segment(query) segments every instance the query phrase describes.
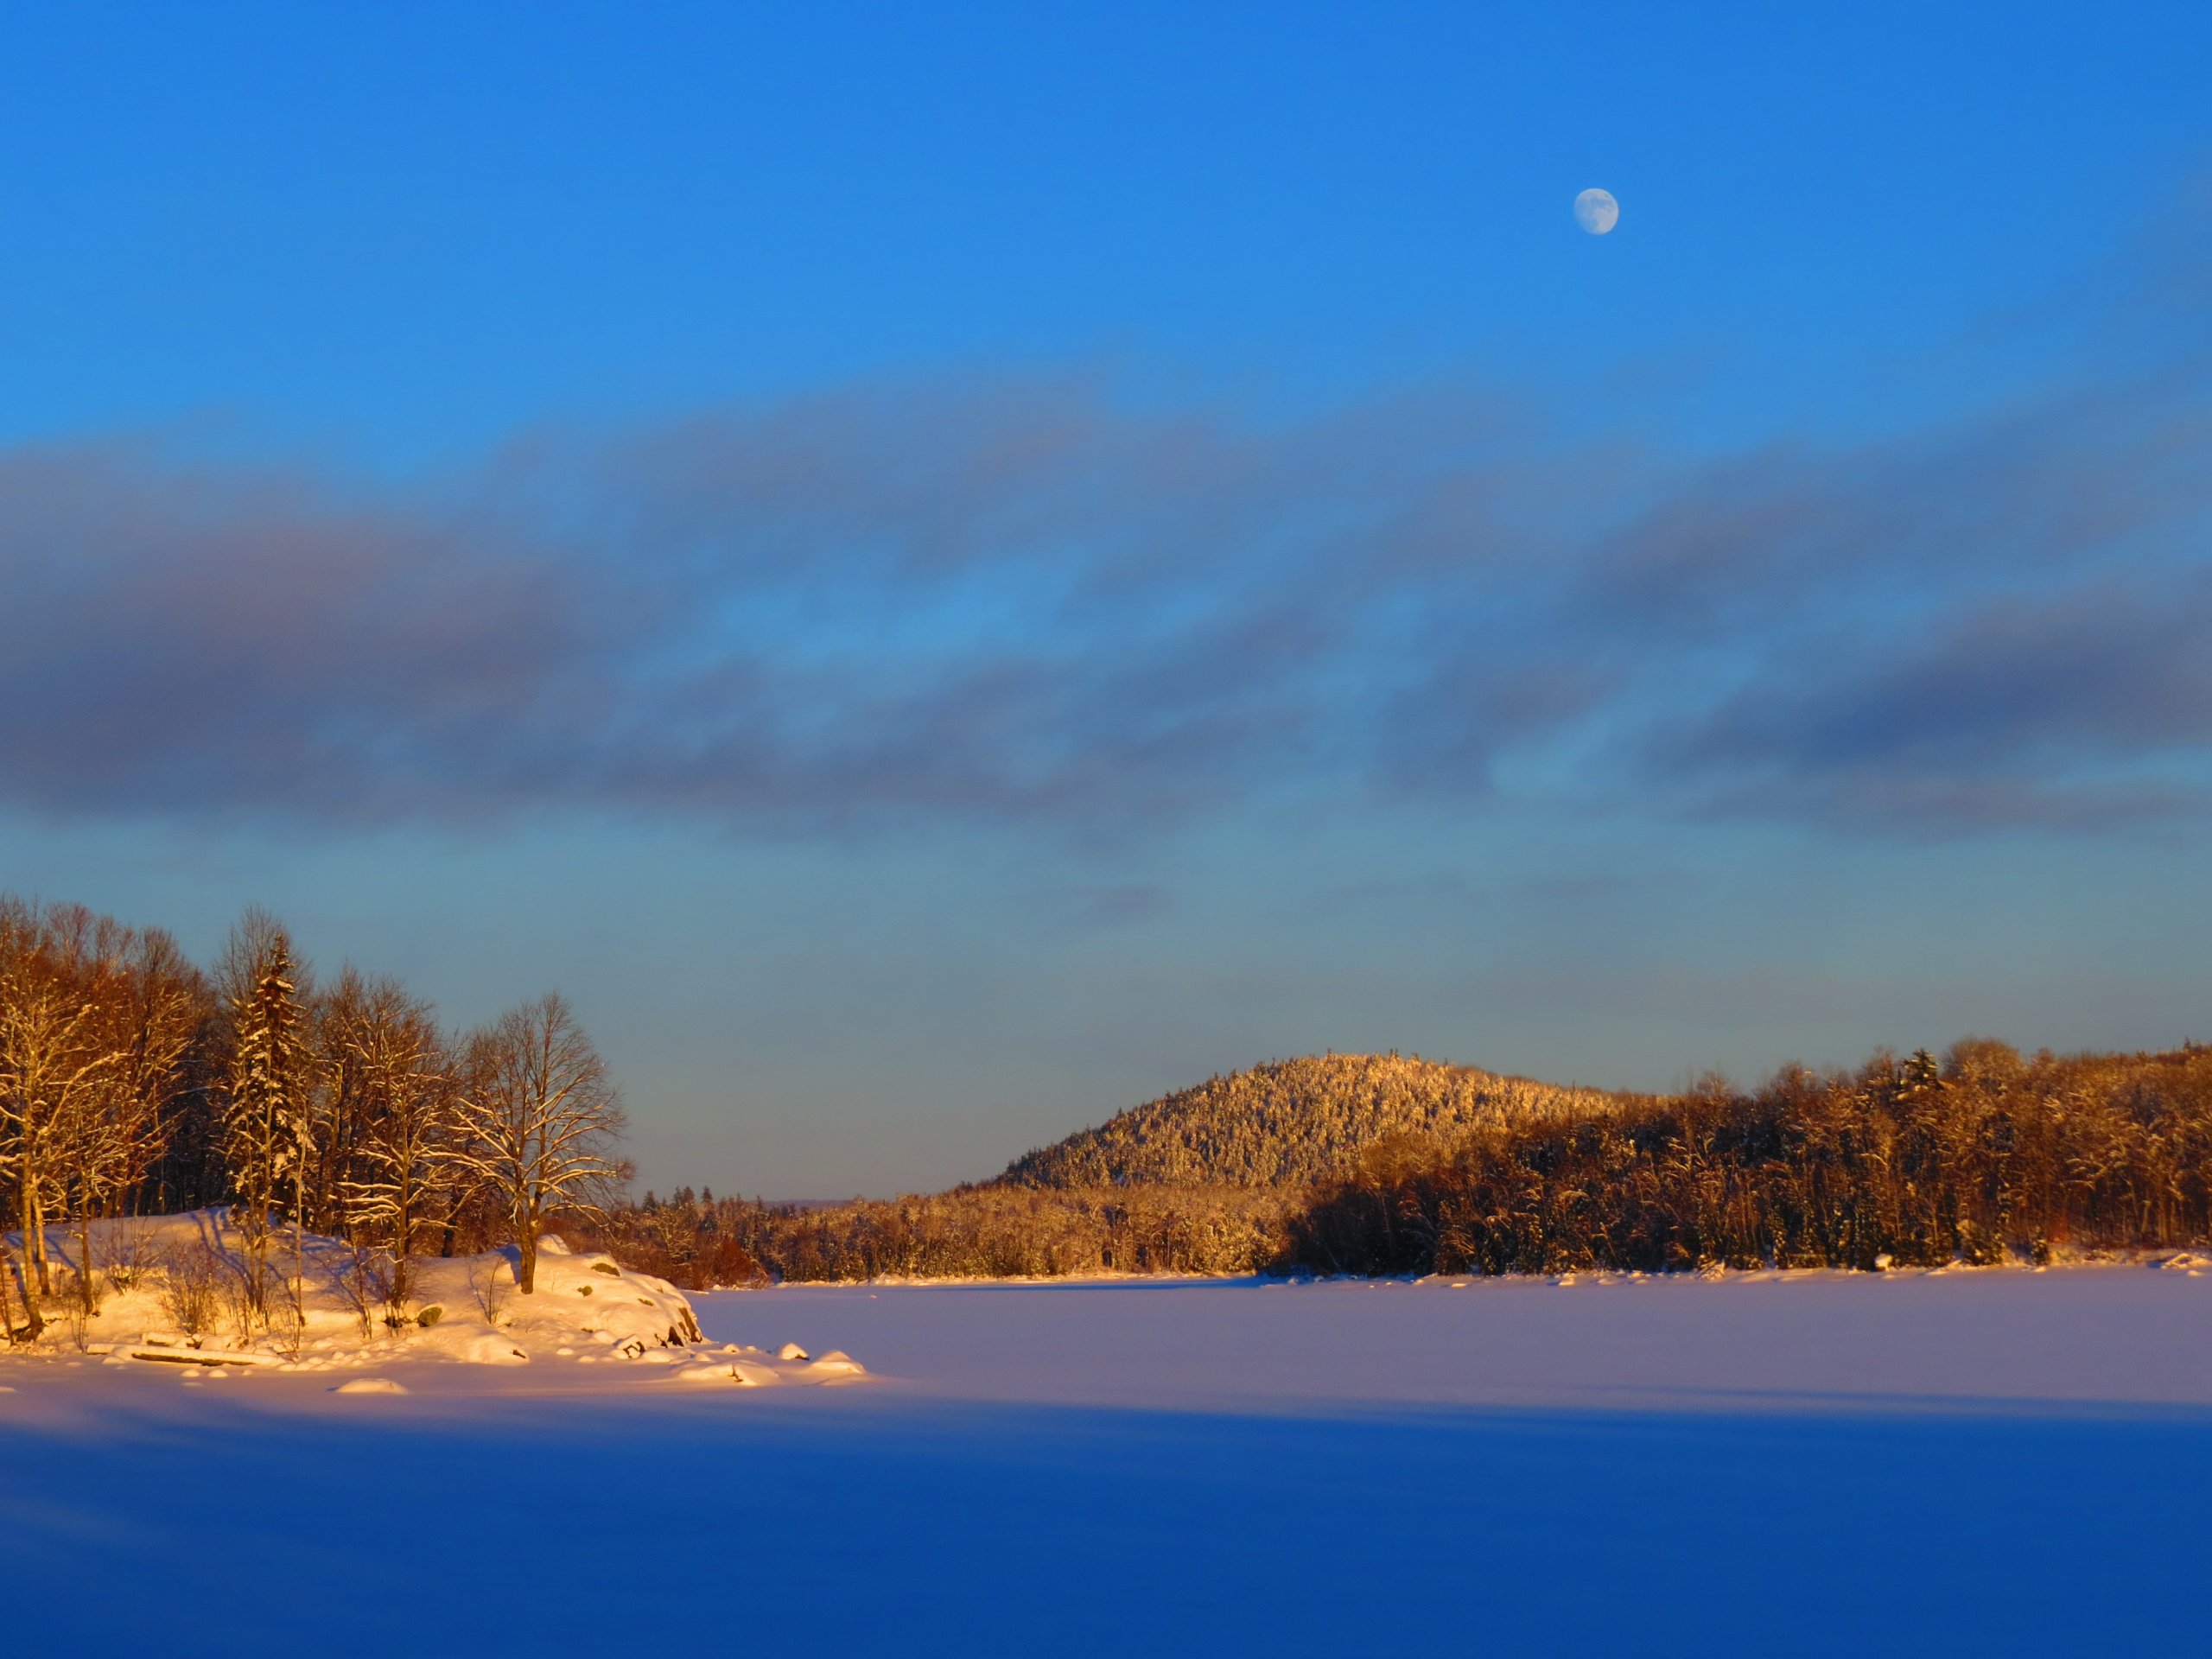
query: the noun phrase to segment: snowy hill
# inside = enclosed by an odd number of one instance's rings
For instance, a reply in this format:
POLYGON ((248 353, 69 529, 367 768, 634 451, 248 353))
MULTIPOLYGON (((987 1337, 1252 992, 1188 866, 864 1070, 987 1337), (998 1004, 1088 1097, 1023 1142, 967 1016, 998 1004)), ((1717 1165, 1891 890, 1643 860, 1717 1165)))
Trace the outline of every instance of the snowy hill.
POLYGON ((1165 1096, 1015 1160, 998 1179, 1010 1185, 1064 1188, 1147 1184, 1261 1187, 1301 1184, 1345 1173, 1363 1150, 1397 1135, 1447 1135, 1476 1127, 1607 1108, 1616 1097, 1597 1090, 1554 1085, 1408 1056, 1332 1054, 1272 1062, 1165 1096))
POLYGON ((850 1380, 864 1371, 840 1352, 813 1358, 792 1346, 773 1356, 757 1347, 705 1343, 690 1300, 665 1281, 624 1268, 603 1253, 571 1253, 557 1237, 542 1238, 534 1294, 519 1294, 512 1248, 465 1257, 412 1259, 408 1292, 395 1306, 389 1295, 389 1263, 338 1240, 306 1234, 296 1258, 289 1232, 270 1240, 265 1314, 251 1310, 248 1253, 228 1211, 218 1209, 168 1216, 94 1222, 91 1233, 93 1294, 89 1312, 81 1297, 76 1232, 51 1231, 48 1246, 57 1268, 44 1337, 17 1355, 99 1355, 110 1365, 213 1376, 270 1372, 376 1371, 344 1385, 350 1390, 406 1392, 394 1376, 452 1366, 626 1367, 643 1376, 741 1386, 850 1380))

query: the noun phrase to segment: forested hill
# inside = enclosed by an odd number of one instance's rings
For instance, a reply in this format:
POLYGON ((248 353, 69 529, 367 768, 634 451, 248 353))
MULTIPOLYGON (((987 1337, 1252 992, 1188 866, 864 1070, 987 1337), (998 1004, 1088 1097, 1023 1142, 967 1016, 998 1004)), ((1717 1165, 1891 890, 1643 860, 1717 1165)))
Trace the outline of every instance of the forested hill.
POLYGON ((1122 1111, 1105 1123, 1018 1158, 998 1179, 1007 1185, 1065 1188, 1140 1184, 1261 1187, 1300 1185, 1347 1173, 1363 1149, 1387 1137, 1406 1134, 1445 1137, 1481 1126, 1514 1123, 1613 1106, 1617 1097, 1596 1090, 1555 1086, 1407 1055, 1330 1055, 1270 1062, 1122 1111))

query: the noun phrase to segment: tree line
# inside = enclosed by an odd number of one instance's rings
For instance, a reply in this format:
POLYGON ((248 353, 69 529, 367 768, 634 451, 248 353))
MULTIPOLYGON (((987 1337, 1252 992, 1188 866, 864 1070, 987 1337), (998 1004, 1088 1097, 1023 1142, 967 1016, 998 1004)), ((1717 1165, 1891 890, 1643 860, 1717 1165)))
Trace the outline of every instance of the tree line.
POLYGON ((1663 1097, 1559 1088, 1408 1057, 1334 1055, 1272 1063, 1168 1096, 1019 1160, 998 1179, 934 1194, 805 1206, 682 1193, 624 1203, 623 1107, 599 1054, 557 994, 524 1002, 480 1029, 454 1033, 405 985, 347 969, 319 981, 273 918, 250 912, 204 970, 164 931, 129 927, 80 907, 0 897, 0 1199, 16 1236, 0 1264, 0 1320, 14 1340, 37 1336, 56 1306, 89 1309, 99 1293, 94 1220, 225 1205, 242 1244, 250 1317, 268 1323, 298 1307, 305 1234, 347 1241, 394 1313, 407 1298, 410 1260, 513 1244, 520 1289, 532 1292, 539 1242, 550 1229, 687 1287, 791 1281, 1166 1272, 1494 1273, 2046 1260, 2063 1249, 2177 1247, 2212 1241, 2212 1051, 2029 1058, 1986 1039, 1822 1075, 1793 1065, 1748 1091, 1716 1080, 1663 1097))
POLYGON ((1821 1075, 1793 1065, 1750 1090, 1713 1079, 1672 1096, 1633 1096, 1561 1090, 1493 1114, 1428 1112, 1431 1125, 1354 1140, 1347 1130, 1414 1117, 1465 1086, 1452 1069, 1385 1056, 1281 1062, 1168 1097, 1185 1116, 1147 1107, 1018 1162, 1004 1179, 941 1193, 822 1205, 779 1205, 681 1193, 609 1213, 594 1236, 629 1262, 696 1288, 754 1281, 1145 1273, 1486 1274, 2044 1262, 2067 1251, 2174 1248, 2212 1242, 2212 1051, 2195 1046, 2154 1055, 2022 1056, 2002 1043, 1967 1039, 1944 1056, 1879 1054, 1855 1071, 1821 1075), (1103 1147, 1141 1170, 1239 1173, 1262 1165, 1326 1173, 1268 1185, 1129 1175, 1115 1183, 1050 1185, 1050 1174, 1094 1172, 1103 1147), (1206 1166, 1208 1144, 1226 1153, 1224 1166, 1206 1166))
POLYGON ((841 1282, 881 1278, 1007 1278, 1113 1273, 1239 1274, 1257 1271, 1280 1256, 1295 1193, 1291 1190, 1216 1185, 1040 1188, 995 1183, 962 1186, 943 1193, 825 1205, 781 1205, 683 1193, 563 1222, 563 1235, 613 1254, 626 1265, 698 1290, 778 1281, 841 1282))
POLYGON ((1824 1076, 1789 1065, 1757 1090, 1735 1090, 1721 1082, 1568 1120, 1488 1127, 1446 1144, 1399 1139, 1372 1147, 1352 1171, 1317 1188, 1293 1216, 1284 1265, 1330 1273, 1532 1273, 1774 1267, 1874 1268, 2050 1260, 2059 1251, 2175 1248, 2212 1239, 2212 1051, 2198 1046, 2150 1055, 2023 1056, 1999 1041, 1959 1042, 1941 1063, 1923 1050, 1904 1059, 1883 1052, 1853 1071, 1824 1076))
POLYGON ((556 1211, 587 1212, 616 1198, 630 1171, 619 1154, 624 1108, 603 1063, 565 1001, 553 993, 521 1004, 480 1029, 448 1033, 429 1003, 392 978, 365 976, 349 966, 319 983, 280 922, 249 911, 209 969, 195 966, 164 930, 129 926, 82 907, 0 896, 0 1194, 16 1232, 11 1257, 0 1266, 0 1319, 14 1341, 37 1338, 59 1298, 90 1313, 102 1281, 92 1248, 94 1220, 226 1205, 242 1244, 248 1318, 264 1325, 301 1305, 304 1235, 321 1233, 352 1243, 395 1313, 409 1294, 409 1260, 509 1243, 518 1247, 518 1288, 532 1293, 538 1243, 556 1211), (75 1236, 73 1262, 56 1261, 54 1233, 75 1236))

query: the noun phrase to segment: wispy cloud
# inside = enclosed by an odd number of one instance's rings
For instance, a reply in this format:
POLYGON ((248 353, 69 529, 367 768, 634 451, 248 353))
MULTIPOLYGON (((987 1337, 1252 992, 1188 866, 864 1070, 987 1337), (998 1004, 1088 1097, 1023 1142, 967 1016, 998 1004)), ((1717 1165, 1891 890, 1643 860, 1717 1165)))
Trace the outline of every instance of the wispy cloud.
POLYGON ((1263 798, 1415 795, 1473 807, 1519 779, 1601 809, 1837 819, 1903 833, 2104 829, 2205 809, 2212 773, 2212 408, 2203 360, 2177 353, 2127 377, 2093 375, 1976 419, 1828 448, 1777 443, 1733 456, 1675 456, 1648 441, 1632 473, 1497 396, 1431 391, 1283 426, 1217 408, 1133 407, 1082 381, 862 389, 616 435, 532 434, 437 486, 379 492, 327 474, 194 462, 147 442, 48 446, 0 454, 0 801, 57 815, 281 817, 340 826, 576 809, 686 816, 740 830, 855 829, 950 821, 1123 829, 1263 798))

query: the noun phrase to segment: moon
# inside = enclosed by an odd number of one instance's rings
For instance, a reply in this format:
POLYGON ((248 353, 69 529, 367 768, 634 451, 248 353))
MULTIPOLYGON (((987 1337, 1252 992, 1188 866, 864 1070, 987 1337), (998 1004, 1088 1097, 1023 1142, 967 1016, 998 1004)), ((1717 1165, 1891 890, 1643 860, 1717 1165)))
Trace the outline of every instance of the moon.
POLYGON ((1593 188, 1581 191, 1575 199, 1573 211, 1576 220, 1583 231, 1593 236, 1604 236, 1614 228, 1619 216, 1618 204, 1613 195, 1605 189, 1593 188))

